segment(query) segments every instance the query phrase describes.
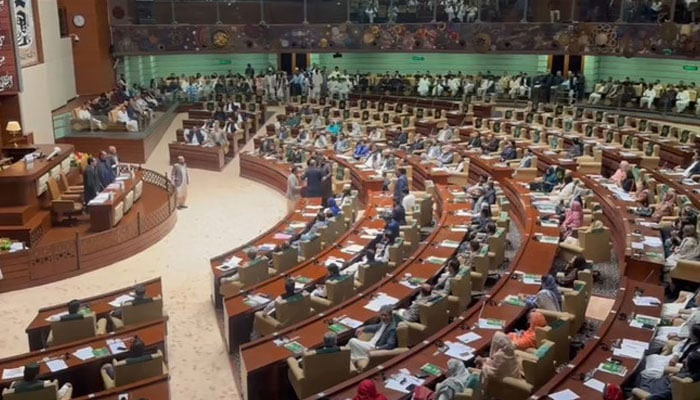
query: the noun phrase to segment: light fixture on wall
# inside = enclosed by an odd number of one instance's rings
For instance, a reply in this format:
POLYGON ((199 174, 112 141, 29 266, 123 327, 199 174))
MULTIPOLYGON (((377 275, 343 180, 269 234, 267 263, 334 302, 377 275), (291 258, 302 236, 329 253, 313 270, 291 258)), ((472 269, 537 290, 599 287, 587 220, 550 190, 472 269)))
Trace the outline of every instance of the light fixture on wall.
POLYGON ((22 133, 21 131, 22 129, 20 123, 17 121, 9 121, 6 126, 6 130, 10 133, 14 147, 18 147, 18 142, 20 142, 22 137, 22 133))

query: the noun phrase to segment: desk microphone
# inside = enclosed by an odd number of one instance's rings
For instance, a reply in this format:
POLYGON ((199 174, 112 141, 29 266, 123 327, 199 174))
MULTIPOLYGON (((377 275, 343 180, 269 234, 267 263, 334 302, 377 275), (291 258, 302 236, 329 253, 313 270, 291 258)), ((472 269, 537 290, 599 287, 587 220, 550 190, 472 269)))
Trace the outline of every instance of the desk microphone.
POLYGON ((52 151, 47 157, 47 161, 51 161, 51 159, 59 154, 61 150, 60 147, 54 147, 53 153, 52 151))

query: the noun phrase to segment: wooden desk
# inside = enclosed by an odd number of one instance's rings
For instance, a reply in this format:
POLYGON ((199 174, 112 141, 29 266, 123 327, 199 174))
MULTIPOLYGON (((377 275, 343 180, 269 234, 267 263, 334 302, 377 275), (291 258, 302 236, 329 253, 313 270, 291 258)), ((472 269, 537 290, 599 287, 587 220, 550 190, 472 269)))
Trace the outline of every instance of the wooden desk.
MULTIPOLYGON (((58 379, 60 384, 71 382, 74 388, 73 396, 78 397, 104 390, 99 370, 102 365, 109 362, 114 358, 121 359, 129 356, 129 352, 82 360, 71 354, 78 349, 90 346, 95 349, 108 347, 106 343, 106 339, 122 339, 128 345, 136 335, 142 340, 149 351, 155 351, 159 349, 166 355, 167 316, 159 320, 127 328, 118 332, 94 337, 45 350, 40 350, 18 355, 0 360, 0 369, 14 368, 34 362, 40 363, 40 379, 58 379), (52 373, 44 362, 40 362, 46 358, 53 359, 63 359, 69 368, 52 373)), ((10 386, 12 380, 0 380, 0 390, 10 386)))
MULTIPOLYGON (((87 210, 90 216, 91 232, 98 232, 110 229, 120 221, 114 221, 115 209, 119 204, 125 202, 127 194, 134 191, 134 189, 139 182, 142 182, 143 174, 141 171, 134 171, 134 179, 128 179, 123 181, 124 185, 124 189, 106 187, 102 193, 107 192, 113 193, 114 198, 99 204, 92 204, 88 203, 87 210)), ((110 185, 118 185, 117 180, 110 185)), ((129 210, 123 210, 125 215, 129 210)))
MULTIPOLYGON (((449 258, 455 253, 456 249, 437 246, 444 240, 460 241, 464 232, 454 232, 444 227, 469 223, 470 217, 454 216, 453 211, 464 208, 464 204, 451 202, 452 195, 447 187, 439 186, 436 189, 437 202, 442 204, 442 214, 432 233, 419 249, 402 264, 394 269, 386 278, 359 294, 320 315, 278 332, 280 336, 298 337, 297 341, 307 348, 313 348, 321 345, 323 336, 328 330, 328 322, 344 315, 366 323, 377 318, 377 313, 364 308, 374 294, 382 292, 399 299, 399 304, 406 303, 416 292, 399 283, 397 278, 409 272, 412 276, 428 279, 435 278, 442 266, 423 261, 431 256, 449 258)), ((245 399, 256 399, 277 398, 290 389, 286 372, 286 358, 292 354, 285 349, 274 344, 271 337, 266 337, 242 346, 240 351, 241 357, 241 378, 245 399)), ((340 336, 342 342, 353 332, 350 330, 340 336)))
POLYGON ((146 379, 127 385, 125 385, 108 390, 104 390, 96 393, 92 393, 79 397, 73 397, 74 400, 119 400, 121 394, 129 394, 129 399, 137 400, 141 399, 156 400, 170 400, 169 380, 170 376, 166 373, 164 375, 146 379))
MULTIPOLYGON (((31 351, 38 350, 44 348, 45 341, 50 331, 50 322, 46 321, 46 318, 61 312, 67 311, 67 303, 63 303, 47 307, 40 309, 35 317, 25 330, 27 334, 29 347, 31 351)), ((80 299, 82 306, 88 306, 96 314, 96 318, 104 317, 117 308, 111 306, 109 303, 119 296, 132 292, 136 284, 121 289, 91 297, 80 299)), ((162 295, 162 287, 160 277, 140 283, 146 287, 146 296, 151 297, 162 295)))
MULTIPOLYGON (((386 224, 378 215, 379 209, 386 209, 392 206, 392 197, 373 191, 362 216, 349 231, 344 234, 333 246, 328 247, 315 256, 281 275, 277 276, 250 288, 246 291, 272 299, 284 293, 284 286, 287 276, 301 276, 311 279, 305 286, 309 289, 326 280, 328 270, 324 262, 330 258, 341 259, 345 261, 353 260, 353 256, 344 253, 340 250, 352 244, 366 246, 372 240, 362 237, 365 229, 383 229, 386 224)), ((246 292, 224 299, 224 319, 225 336, 230 353, 235 352, 240 344, 248 342, 252 331, 254 312, 261 310, 264 306, 251 307, 245 303, 246 292)))
MULTIPOLYGON (((539 288, 532 285, 525 285, 522 281, 510 278, 516 270, 524 272, 543 275, 549 272, 557 250, 557 246, 540 242, 535 239, 535 234, 554 235, 558 234, 558 229, 543 227, 537 224, 537 211, 531 206, 527 188, 509 179, 500 179, 500 184, 511 205, 512 214, 521 216, 515 221, 523 221, 524 225, 520 226, 523 242, 518 252, 511 263, 509 270, 493 288, 488 299, 482 299, 467 310, 455 321, 422 343, 414 347, 408 352, 398 356, 383 364, 382 369, 374 368, 354 378, 323 392, 332 398, 349 398, 361 379, 373 379, 382 392, 390 399, 404 398, 404 394, 383 388, 383 376, 389 376, 404 367, 415 374, 427 362, 443 367, 449 358, 442 353, 436 352, 437 342, 456 341, 456 337, 470 331, 477 333, 483 338, 469 344, 480 354, 486 350, 495 331, 478 328, 478 317, 503 319, 506 323, 506 327, 510 327, 526 312, 525 308, 500 303, 507 295, 515 293, 535 294, 539 288)), ((473 157, 472 161, 479 160, 473 157)))
POLYGON ((183 156, 187 165, 189 168, 202 169, 212 171, 220 171, 226 166, 226 160, 224 154, 224 150, 222 146, 206 146, 192 145, 176 142, 168 143, 170 165, 175 164, 179 156, 183 156))

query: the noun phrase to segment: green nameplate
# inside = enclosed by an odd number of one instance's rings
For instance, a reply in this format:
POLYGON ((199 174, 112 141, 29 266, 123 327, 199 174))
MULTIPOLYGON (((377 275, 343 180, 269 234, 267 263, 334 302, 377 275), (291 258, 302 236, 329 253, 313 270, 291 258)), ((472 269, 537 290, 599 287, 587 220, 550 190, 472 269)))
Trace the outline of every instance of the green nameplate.
POLYGON ((110 353, 108 349, 106 348, 101 348, 97 349, 93 349, 93 355, 98 358, 101 357, 105 357, 110 355, 110 353))
POLYGON ((92 314, 92 312, 90 308, 88 307, 84 307, 80 309, 78 313, 84 316, 88 316, 92 314))
POLYGON ((295 341, 287 343, 286 343, 283 347, 291 352, 295 354, 299 354, 303 352, 305 349, 302 345, 295 341))
POLYGON ((521 299, 517 296, 509 295, 504 300, 505 303, 510 305, 522 307, 526 306, 526 302, 521 299))
POLYGON ((337 334, 343 333, 344 332, 348 330, 349 328, 341 324, 335 323, 332 324, 328 326, 329 330, 337 334))
POLYGON ((295 282, 306 284, 310 283, 313 280, 310 278, 302 276, 299 276, 295 278, 295 282))
POLYGON ((424 278, 416 277, 412 277, 408 279, 408 282, 413 285, 418 285, 422 284, 426 282, 426 279, 424 278))
POLYGON ((620 364, 609 362, 603 362, 599 367, 599 369, 605 372, 606 372, 617 375, 622 376, 626 375, 626 370, 627 370, 625 366, 620 364))
POLYGON ((442 370, 438 367, 433 364, 429 363, 427 363, 421 367, 421 371, 434 376, 441 376, 442 374, 442 370))
POLYGON ((425 262, 439 265, 444 263, 444 262, 448 260, 445 258, 432 256, 425 259, 425 262))

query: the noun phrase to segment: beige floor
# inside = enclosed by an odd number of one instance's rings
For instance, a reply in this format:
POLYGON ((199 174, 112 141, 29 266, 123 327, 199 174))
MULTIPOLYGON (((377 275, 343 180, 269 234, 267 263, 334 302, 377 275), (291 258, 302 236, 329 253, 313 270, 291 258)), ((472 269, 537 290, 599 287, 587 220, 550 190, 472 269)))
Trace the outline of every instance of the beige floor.
MULTIPOLYGON (((237 397, 237 390, 233 382, 229 361, 210 299, 210 279, 209 258, 243 244, 280 220, 286 212, 285 198, 273 190, 238 176, 238 166, 235 160, 222 173, 190 169, 189 208, 179 212, 177 224, 168 236, 152 247, 130 258, 93 272, 51 284, 29 289, 0 294, 0 319, 3 328, 0 337, 0 358, 28 351, 24 330, 40 307, 73 299, 95 295, 161 275, 163 282, 165 307, 170 319, 168 323, 168 352, 171 377, 171 398, 192 400, 229 399, 237 397)), ((175 120, 145 167, 161 172, 169 171, 167 143, 175 138, 175 129, 180 126, 183 115, 179 115, 175 120)))

